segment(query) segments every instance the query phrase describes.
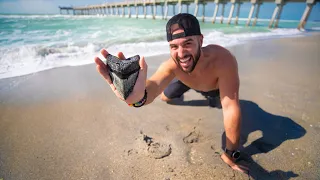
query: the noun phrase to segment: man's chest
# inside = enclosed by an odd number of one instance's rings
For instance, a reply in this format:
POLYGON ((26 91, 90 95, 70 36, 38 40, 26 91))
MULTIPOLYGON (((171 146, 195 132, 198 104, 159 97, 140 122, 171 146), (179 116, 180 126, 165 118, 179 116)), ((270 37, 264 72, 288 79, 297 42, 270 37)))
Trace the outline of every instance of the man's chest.
POLYGON ((187 74, 188 73, 180 73, 176 74, 176 78, 183 82, 184 84, 193 89, 201 91, 206 92, 216 89, 218 89, 218 76, 213 72, 208 71, 204 71, 196 76, 187 74))

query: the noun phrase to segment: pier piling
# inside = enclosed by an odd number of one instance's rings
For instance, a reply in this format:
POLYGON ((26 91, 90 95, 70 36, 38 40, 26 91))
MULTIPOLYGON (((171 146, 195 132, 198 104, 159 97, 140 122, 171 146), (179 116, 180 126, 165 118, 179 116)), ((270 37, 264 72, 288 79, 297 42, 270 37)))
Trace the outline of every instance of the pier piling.
POLYGON ((255 26, 257 22, 259 14, 260 9, 260 5, 263 3, 257 3, 256 5, 257 7, 254 21, 252 25, 253 26, 255 26))
POLYGON ((165 0, 165 20, 167 20, 168 10, 168 0, 165 0))
POLYGON ((128 12, 128 18, 131 18, 131 8, 129 4, 127 4, 128 12))
POLYGON ((235 6, 235 0, 233 0, 231 1, 231 5, 230 14, 229 12, 228 20, 227 24, 230 24, 231 23, 231 19, 232 19, 235 6))
POLYGON ((222 4, 222 9, 221 14, 220 23, 223 24, 224 14, 225 7, 225 3, 223 1, 222 4))
POLYGON ((147 8, 146 10, 147 7, 146 6, 145 0, 143 6, 144 10, 143 8, 144 15, 144 19, 146 19, 147 8))
POLYGON ((215 23, 216 18, 218 10, 219 10, 219 0, 215 0, 215 9, 213 15, 212 23, 215 23))
POLYGON ((269 28, 272 28, 273 26, 274 20, 277 19, 278 19, 278 17, 282 10, 282 6, 283 0, 276 0, 275 2, 277 6, 275 8, 271 19, 269 24, 269 28))
POLYGON ((198 0, 196 0, 194 1, 195 5, 194 16, 197 16, 198 12, 198 0))
POLYGON ((156 19, 157 10, 157 6, 155 0, 154 0, 153 5, 153 19, 156 19))
POLYGON ((178 2, 179 6, 179 11, 177 12, 181 13, 182 11, 182 0, 179 0, 179 4, 178 2))
POLYGON ((124 7, 125 6, 121 5, 122 11, 122 17, 124 17, 125 16, 125 12, 124 7))
POLYGON ((299 24, 298 27, 299 30, 304 29, 304 27, 307 21, 313 6, 315 4, 315 0, 307 0, 306 5, 305 11, 304 12, 302 16, 299 24))
POLYGON ((239 2, 240 3, 236 3, 238 4, 237 9, 236 17, 235 21, 235 25, 238 25, 239 13, 240 13, 241 3, 239 2))
POLYGON ((246 25, 247 26, 251 25, 250 24, 251 19, 255 8, 256 0, 251 0, 251 7, 248 18, 246 25))
POLYGON ((280 4, 279 7, 279 11, 276 19, 275 26, 273 27, 277 28, 278 26, 281 15, 283 8, 283 4, 280 4))
POLYGON ((135 5, 136 18, 138 19, 138 9, 139 11, 137 4, 135 4, 135 5))
POLYGON ((203 6, 202 11, 202 22, 205 22, 205 3, 202 3, 202 8, 203 6))

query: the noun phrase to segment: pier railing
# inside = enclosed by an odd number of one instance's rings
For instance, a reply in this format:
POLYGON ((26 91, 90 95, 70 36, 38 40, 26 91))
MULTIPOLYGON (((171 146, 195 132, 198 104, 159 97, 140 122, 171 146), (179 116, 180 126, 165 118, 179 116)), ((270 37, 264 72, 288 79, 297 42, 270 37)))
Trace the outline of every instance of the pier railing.
MULTIPOLYGON (((145 19, 147 15, 147 8, 150 7, 151 9, 151 15, 153 19, 156 19, 157 6, 161 6, 162 18, 166 20, 167 18, 169 6, 172 5, 173 10, 173 14, 176 14, 175 10, 175 6, 178 5, 178 13, 182 13, 182 7, 184 4, 187 8, 187 13, 192 13, 189 10, 189 5, 193 3, 195 4, 195 8, 193 13, 196 17, 198 15, 199 3, 204 7, 209 2, 214 2, 215 6, 211 22, 216 24, 217 13, 221 7, 221 14, 220 23, 223 23, 223 16, 225 9, 225 4, 230 2, 231 6, 227 22, 227 24, 231 24, 232 19, 234 16, 234 12, 236 9, 236 14, 234 23, 238 24, 240 9, 242 2, 251 2, 251 6, 250 10, 246 24, 248 26, 255 26, 258 20, 259 16, 260 6, 265 2, 274 2, 276 5, 269 23, 269 28, 277 28, 281 17, 282 10, 286 3, 293 2, 306 2, 306 7, 304 12, 301 16, 301 20, 297 28, 300 29, 304 29, 304 28, 314 4, 320 0, 127 0, 123 2, 104 3, 104 4, 79 7, 59 7, 61 15, 63 11, 67 11, 68 15, 70 10, 75 15, 93 15, 97 14, 106 15, 115 15, 125 17, 126 14, 131 19, 131 8, 135 6, 136 18, 138 18, 139 14, 139 8, 143 6, 143 14, 145 19), (119 13, 121 8, 121 14, 119 13), (254 11, 256 13, 253 15, 254 11), (251 20, 253 22, 251 25, 251 20)), ((203 9, 202 16, 202 21, 205 22, 205 8, 201 8, 203 9)))

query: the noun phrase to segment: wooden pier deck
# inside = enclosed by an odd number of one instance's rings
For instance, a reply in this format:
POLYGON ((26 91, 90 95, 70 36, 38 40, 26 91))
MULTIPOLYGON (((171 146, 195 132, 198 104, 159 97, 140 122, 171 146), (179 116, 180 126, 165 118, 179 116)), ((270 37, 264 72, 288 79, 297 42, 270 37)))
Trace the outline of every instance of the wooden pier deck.
MULTIPOLYGON (((195 8, 193 13, 196 17, 198 14, 198 8, 200 3, 204 7, 208 2, 214 2, 215 6, 212 19, 211 20, 212 23, 216 23, 216 18, 218 14, 219 8, 221 8, 221 14, 220 23, 223 23, 225 4, 231 3, 231 6, 227 22, 227 24, 231 24, 231 21, 234 16, 235 6, 236 8, 236 14, 234 23, 238 25, 238 22, 241 4, 244 2, 251 2, 251 7, 246 24, 248 26, 255 26, 258 20, 259 16, 260 7, 262 3, 269 2, 274 2, 276 5, 269 23, 269 28, 277 28, 279 23, 283 7, 288 3, 295 2, 305 2, 306 4, 305 10, 301 17, 300 23, 297 28, 299 29, 303 29, 307 21, 313 6, 320 0, 131 0, 123 2, 106 3, 97 5, 93 5, 80 7, 60 7, 60 14, 62 14, 62 11, 67 11, 68 15, 70 9, 73 13, 73 15, 93 15, 97 14, 108 15, 116 15, 124 17, 127 15, 129 19, 132 17, 131 10, 134 6, 136 14, 135 15, 137 19, 139 15, 139 8, 142 7, 143 11, 144 19, 147 15, 147 7, 151 8, 151 15, 153 19, 156 19, 157 6, 161 6, 162 19, 167 19, 168 11, 170 4, 173 9, 173 14, 176 14, 175 10, 175 6, 178 5, 178 13, 182 13, 182 7, 184 4, 187 8, 187 13, 192 13, 189 10, 189 5, 195 3, 195 8), (122 9, 120 15, 119 9, 122 9), (254 12, 256 12, 254 16, 253 15, 254 12), (252 19, 253 23, 251 24, 252 19)), ((205 12, 203 7, 202 18, 202 21, 205 22, 205 12)))

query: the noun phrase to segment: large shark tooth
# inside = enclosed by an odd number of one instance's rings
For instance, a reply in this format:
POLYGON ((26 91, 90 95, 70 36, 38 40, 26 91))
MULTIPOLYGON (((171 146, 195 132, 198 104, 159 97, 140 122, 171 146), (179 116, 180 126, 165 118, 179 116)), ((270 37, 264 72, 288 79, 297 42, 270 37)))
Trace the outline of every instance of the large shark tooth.
POLYGON ((114 85, 119 93, 122 97, 122 98, 127 99, 127 98, 133 90, 135 84, 139 73, 140 68, 139 64, 140 56, 138 55, 129 58, 125 60, 121 60, 115 56, 109 54, 106 59, 108 60, 106 62, 110 77, 114 85))

